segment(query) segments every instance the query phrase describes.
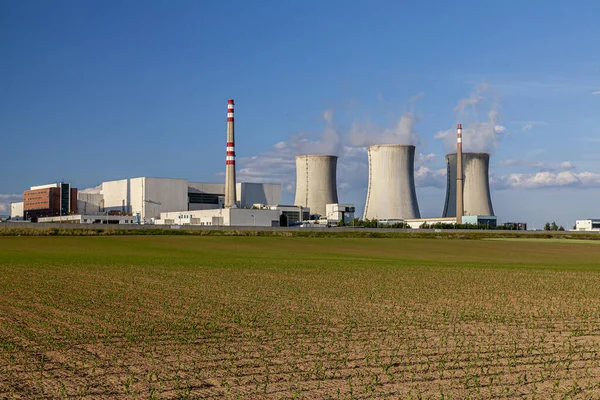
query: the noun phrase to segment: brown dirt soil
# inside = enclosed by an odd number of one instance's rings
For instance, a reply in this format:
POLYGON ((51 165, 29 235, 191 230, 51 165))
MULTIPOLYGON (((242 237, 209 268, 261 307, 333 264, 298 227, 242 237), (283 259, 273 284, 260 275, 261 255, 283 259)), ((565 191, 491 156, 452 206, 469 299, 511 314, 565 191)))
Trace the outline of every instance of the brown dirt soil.
POLYGON ((386 398, 401 399, 600 398, 600 252, 595 245, 471 241, 463 256, 445 241, 433 240, 157 237, 126 238, 0 238, 0 399, 111 399, 306 398, 315 399, 386 398))

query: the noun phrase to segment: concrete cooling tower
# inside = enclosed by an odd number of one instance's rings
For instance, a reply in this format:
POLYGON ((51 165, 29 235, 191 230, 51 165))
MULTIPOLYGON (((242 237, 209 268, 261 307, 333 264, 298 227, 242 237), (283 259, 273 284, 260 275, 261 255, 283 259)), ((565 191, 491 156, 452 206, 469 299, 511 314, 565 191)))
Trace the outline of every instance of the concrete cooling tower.
POLYGON ((373 145, 368 148, 369 170, 369 179, 367 196, 363 219, 403 219, 420 218, 420 214, 416 194, 414 180, 414 164, 415 146, 387 144, 388 145, 373 145))
MULTIPOLYGON (((489 182, 489 154, 485 153, 473 153, 463 152, 463 170, 464 184, 463 188, 464 216, 494 216, 490 193, 489 182)), ((456 153, 446 155, 447 169, 447 189, 445 203, 443 213, 443 217, 456 217, 456 209, 457 157, 456 153)))
POLYGON ((311 215, 318 214, 322 216, 326 216, 326 204, 338 203, 336 178, 337 156, 329 155, 302 155, 296 157, 296 191, 294 204, 300 206, 309 207, 311 215))

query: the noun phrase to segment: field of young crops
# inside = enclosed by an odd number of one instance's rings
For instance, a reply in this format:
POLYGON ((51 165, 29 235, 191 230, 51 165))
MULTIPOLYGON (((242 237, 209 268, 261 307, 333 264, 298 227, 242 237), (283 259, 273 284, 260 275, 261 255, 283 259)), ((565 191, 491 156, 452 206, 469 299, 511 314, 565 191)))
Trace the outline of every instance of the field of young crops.
POLYGON ((526 398, 600 398, 600 246, 598 242, 413 239, 157 236, 99 237, 0 237, 0 399, 71 398, 94 399, 310 398, 315 399, 388 398, 403 399, 526 398))

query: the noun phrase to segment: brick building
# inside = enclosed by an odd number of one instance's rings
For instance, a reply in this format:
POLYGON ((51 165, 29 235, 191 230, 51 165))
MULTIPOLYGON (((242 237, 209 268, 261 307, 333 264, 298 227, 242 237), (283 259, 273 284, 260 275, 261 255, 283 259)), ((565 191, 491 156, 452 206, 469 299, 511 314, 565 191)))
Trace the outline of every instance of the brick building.
POLYGON ((39 217, 49 217, 73 214, 77 213, 77 188, 71 188, 69 183, 56 183, 47 185, 35 186, 24 192, 24 201, 23 206, 24 218, 36 222, 39 217))

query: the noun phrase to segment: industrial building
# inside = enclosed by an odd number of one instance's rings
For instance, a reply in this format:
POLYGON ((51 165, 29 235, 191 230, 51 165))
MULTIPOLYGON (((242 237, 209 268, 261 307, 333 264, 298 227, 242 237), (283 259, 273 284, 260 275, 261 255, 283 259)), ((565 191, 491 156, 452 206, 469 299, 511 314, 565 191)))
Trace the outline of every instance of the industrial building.
POLYGON ((585 220, 576 220, 575 229, 577 231, 593 231, 600 232, 600 219, 587 219, 585 220))
POLYGON ((16 221, 23 220, 24 218, 24 202, 13 202, 12 204, 11 202, 10 217, 11 221, 16 221))
POLYGON ((527 223, 523 222, 505 222, 503 225, 504 228, 510 230, 521 230, 526 231, 527 229, 527 223))
POLYGON ((466 215, 462 217, 462 224, 481 225, 485 225, 491 228, 495 228, 497 225, 497 218, 494 216, 471 215, 470 215, 466 215))
POLYGON ((441 224, 456 224, 456 217, 451 217, 449 218, 426 218, 406 219, 403 221, 413 229, 418 229, 424 226, 430 225, 441 224))
POLYGON ((155 220, 155 224, 164 225, 190 225, 213 226, 245 226, 268 227, 276 227, 280 226, 280 211, 276 210, 256 209, 245 209, 244 208, 225 208, 206 210, 167 212, 162 213, 159 219, 155 220))
POLYGON ((355 206, 352 204, 334 204, 326 204, 326 218, 328 224, 338 224, 343 221, 344 224, 349 224, 354 220, 355 216, 355 206))
POLYGON ((385 220, 399 219, 420 218, 420 214, 416 194, 414 178, 414 164, 415 146, 409 145, 384 144, 369 146, 368 150, 369 168, 369 179, 367 195, 363 218, 366 219, 385 220))
POLYGON ((83 214, 49 217, 42 217, 38 219, 38 223, 58 223, 81 224, 132 224, 136 223, 134 216, 112 215, 107 212, 102 214, 87 215, 83 214))
POLYGON ((310 209, 305 207, 293 205, 272 205, 263 207, 266 209, 279 211, 281 215, 280 220, 280 226, 294 226, 299 224, 310 219, 310 209))
MULTIPOLYGON (((225 184, 212 183, 190 182, 186 179, 139 177, 104 182, 94 190, 87 190, 79 193, 79 208, 83 214, 90 213, 119 212, 136 216, 140 223, 150 223, 161 216, 164 212, 216 209, 222 208, 224 204, 225 184)), ((277 204, 281 202, 281 184, 247 183, 243 182, 236 185, 237 200, 235 205, 240 208, 248 208, 257 203, 266 204, 277 204)))
MULTIPOLYGON (((464 216, 494 216, 491 198, 489 182, 489 154, 485 153, 463 153, 463 164, 464 168, 463 181, 464 216)), ((447 186, 446 197, 442 217, 456 217, 457 183, 457 153, 446 155, 447 173, 447 186)))
POLYGON ((60 182, 45 185, 33 186, 28 190, 24 191, 23 196, 23 218, 34 222, 41 217, 57 216, 77 213, 77 188, 71 188, 69 183, 60 182))
POLYGON ((326 204, 338 203, 337 185, 336 180, 337 160, 337 156, 329 155, 301 155, 296 157, 296 188, 294 205, 305 207, 309 208, 313 216, 317 217, 326 216, 326 204))

